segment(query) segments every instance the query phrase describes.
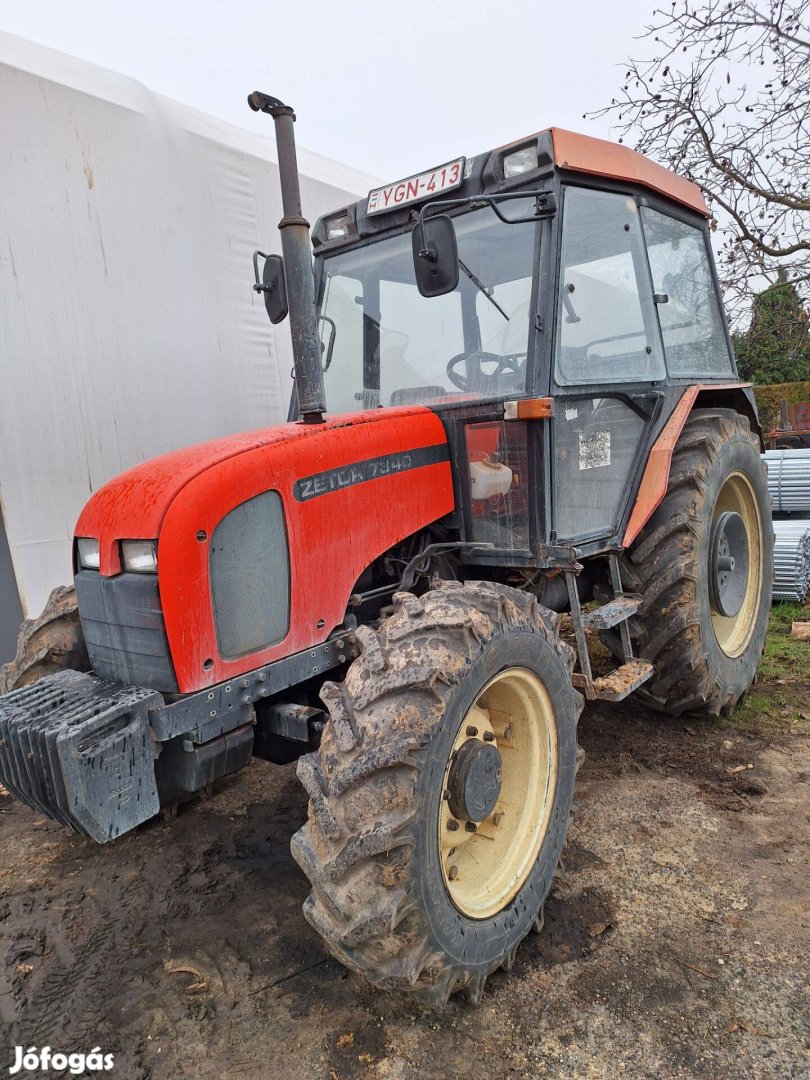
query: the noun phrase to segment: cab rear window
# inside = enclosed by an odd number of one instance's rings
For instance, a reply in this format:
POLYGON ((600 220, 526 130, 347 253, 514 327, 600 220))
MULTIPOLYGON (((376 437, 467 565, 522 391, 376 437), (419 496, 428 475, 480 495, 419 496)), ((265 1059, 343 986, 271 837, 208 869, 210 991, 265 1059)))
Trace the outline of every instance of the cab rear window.
POLYGON ((708 252, 705 232, 651 208, 643 207, 641 213, 655 292, 663 302, 657 304, 668 369, 672 376, 725 374, 732 372, 733 368, 708 252))

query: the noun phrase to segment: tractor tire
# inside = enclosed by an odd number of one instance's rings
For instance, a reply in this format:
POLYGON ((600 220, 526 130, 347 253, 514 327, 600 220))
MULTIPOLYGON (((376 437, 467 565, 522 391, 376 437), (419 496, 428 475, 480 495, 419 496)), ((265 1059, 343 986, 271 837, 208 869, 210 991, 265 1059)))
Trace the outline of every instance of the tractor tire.
POLYGON ((79 619, 74 587, 61 586, 52 591, 41 615, 35 619, 25 621, 20 628, 15 659, 0 669, 0 696, 34 682, 43 677, 67 668, 88 672, 91 668, 79 619))
MULTIPOLYGON (((767 482, 758 442, 745 416, 727 409, 696 409, 687 420, 674 450, 666 496, 622 559, 623 588, 640 593, 643 602, 630 624, 636 655, 653 662, 656 674, 637 694, 657 709, 675 715, 693 711, 717 715, 731 711, 753 682, 764 646, 771 601, 773 570, 773 534, 767 482)), ((617 635, 602 635, 616 656, 621 656, 617 635)))
POLYGON ((526 593, 488 582, 443 582, 421 597, 401 592, 394 597, 394 613, 375 631, 365 626, 356 631, 361 650, 342 684, 326 683, 321 693, 330 713, 319 751, 299 759, 298 774, 310 797, 307 823, 292 837, 292 854, 313 885, 303 913, 337 959, 378 987, 406 991, 425 1004, 442 1006, 456 990, 479 1002, 487 978, 497 967, 511 968, 519 943, 531 929, 541 929, 544 902, 557 870, 569 820, 578 758, 575 731, 583 700, 571 686, 574 651, 558 637, 558 618, 526 593))

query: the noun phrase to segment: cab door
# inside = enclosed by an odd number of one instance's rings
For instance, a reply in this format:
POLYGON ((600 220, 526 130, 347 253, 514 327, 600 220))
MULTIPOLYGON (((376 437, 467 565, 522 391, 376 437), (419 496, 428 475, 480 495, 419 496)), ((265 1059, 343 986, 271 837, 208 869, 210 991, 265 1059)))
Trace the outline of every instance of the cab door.
POLYGON ((551 464, 552 484, 552 542, 585 541, 611 537, 617 532, 650 421, 659 400, 666 375, 664 355, 654 296, 639 209, 634 196, 571 185, 563 188, 561 249, 553 363, 554 403, 551 464))

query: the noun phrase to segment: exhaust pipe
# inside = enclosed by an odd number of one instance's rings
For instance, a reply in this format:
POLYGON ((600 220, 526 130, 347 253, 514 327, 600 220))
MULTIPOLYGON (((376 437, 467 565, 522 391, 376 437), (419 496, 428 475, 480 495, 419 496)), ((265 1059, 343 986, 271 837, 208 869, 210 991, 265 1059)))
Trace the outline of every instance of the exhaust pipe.
POLYGON ((296 385, 299 413, 305 423, 321 423, 326 409, 320 342, 317 326, 309 223, 302 215, 301 200, 294 132, 295 115, 293 109, 276 98, 257 91, 247 97, 251 110, 269 113, 274 118, 283 209, 283 217, 279 224, 285 268, 296 385))

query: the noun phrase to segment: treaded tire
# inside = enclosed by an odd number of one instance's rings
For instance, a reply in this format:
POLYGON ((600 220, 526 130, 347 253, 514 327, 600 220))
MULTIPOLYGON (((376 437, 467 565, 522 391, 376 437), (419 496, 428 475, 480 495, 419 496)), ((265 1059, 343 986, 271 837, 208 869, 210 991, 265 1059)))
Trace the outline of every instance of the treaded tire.
POLYGON ((52 591, 40 617, 25 621, 20 628, 15 659, 0 669, 0 695, 34 682, 41 678, 67 668, 88 672, 91 668, 79 618, 75 590, 72 586, 60 586, 52 591))
POLYGON ((427 1004, 443 1005, 454 991, 464 990, 472 1002, 481 999, 486 978, 498 967, 511 967, 518 944, 530 929, 542 926, 542 907, 557 868, 568 825, 577 761, 576 725, 583 702, 570 683, 574 652, 558 638, 558 618, 527 594, 490 582, 442 582, 421 598, 404 592, 394 596, 394 614, 375 631, 363 626, 356 632, 363 653, 351 666, 343 684, 326 683, 321 692, 330 714, 319 751, 299 759, 298 775, 309 795, 309 820, 291 839, 292 854, 313 885, 303 912, 339 961, 380 988, 408 991, 427 1004), (549 823, 535 863, 513 901, 489 919, 469 919, 454 906, 444 885, 438 854, 438 816, 445 768, 453 742, 471 705, 495 674, 510 667, 528 668, 539 676, 554 706, 558 747, 558 776, 549 823))
MULTIPOLYGON (((642 604, 630 624, 635 653, 655 664, 655 676, 637 693, 656 708, 674 715, 692 711, 717 715, 730 711, 753 682, 764 645, 771 600, 773 572, 773 536, 766 473, 760 457, 759 443, 745 416, 727 409, 696 409, 689 416, 674 450, 666 496, 634 543, 623 555, 622 574, 624 588, 642 594, 642 604), (729 656, 721 648, 712 625, 709 582, 709 542, 715 506, 726 479, 735 472, 744 474, 753 489, 762 524, 762 577, 759 603, 748 642, 739 656, 729 656)), ((602 637, 617 657, 621 655, 617 635, 609 632, 602 637)))

